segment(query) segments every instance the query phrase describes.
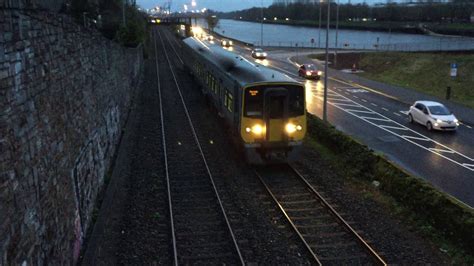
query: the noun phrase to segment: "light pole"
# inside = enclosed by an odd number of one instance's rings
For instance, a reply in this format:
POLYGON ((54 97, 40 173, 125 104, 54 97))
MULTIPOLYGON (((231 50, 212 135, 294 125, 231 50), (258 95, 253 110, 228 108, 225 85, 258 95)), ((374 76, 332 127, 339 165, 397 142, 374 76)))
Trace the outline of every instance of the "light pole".
POLYGON ((335 68, 337 65, 337 61, 338 43, 338 33, 339 15, 339 0, 337 0, 336 15, 336 26, 335 43, 335 49, 334 64, 335 68))
POLYGON ((125 12, 126 4, 126 0, 122 0, 123 5, 122 6, 122 19, 123 25, 125 28, 126 24, 126 19, 125 12))
POLYGON ((320 0, 319 3, 319 19, 318 36, 318 48, 321 48, 321 14, 322 10, 320 9, 322 9, 321 5, 323 0, 320 0))
POLYGON ((259 46, 263 47, 263 0, 261 0, 261 43, 260 41, 261 45, 259 46))
POLYGON ((328 0, 327 3, 328 6, 327 11, 327 21, 326 40, 325 61, 324 82, 324 89, 323 110, 323 120, 327 122, 327 93, 328 89, 327 85, 328 77, 328 70, 329 52, 328 54, 329 46, 329 33, 330 25, 329 27, 330 21, 330 0, 328 0))

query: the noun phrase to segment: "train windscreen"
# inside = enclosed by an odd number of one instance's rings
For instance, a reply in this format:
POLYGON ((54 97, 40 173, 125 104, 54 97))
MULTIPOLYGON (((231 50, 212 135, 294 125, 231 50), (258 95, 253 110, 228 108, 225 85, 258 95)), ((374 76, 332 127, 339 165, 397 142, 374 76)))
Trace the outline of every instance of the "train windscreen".
MULTIPOLYGON (((299 116, 303 115, 305 106, 304 87, 300 86, 292 85, 288 85, 286 86, 261 86, 249 88, 245 89, 244 102, 244 116, 251 118, 263 118, 265 91, 269 89, 276 88, 285 88, 288 92, 288 114, 290 117, 299 116)), ((271 118, 275 118, 282 117, 284 108, 281 101, 277 101, 270 104, 269 109, 271 118)))

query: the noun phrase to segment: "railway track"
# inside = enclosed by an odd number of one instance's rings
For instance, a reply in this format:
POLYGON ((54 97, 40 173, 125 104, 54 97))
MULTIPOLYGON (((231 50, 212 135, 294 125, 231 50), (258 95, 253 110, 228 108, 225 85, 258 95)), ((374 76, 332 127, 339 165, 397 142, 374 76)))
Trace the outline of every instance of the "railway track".
POLYGON ((157 71, 158 85, 157 91, 160 103, 161 124, 165 166, 166 183, 168 192, 171 233, 172 251, 174 265, 183 264, 245 264, 217 190, 210 170, 198 139, 178 82, 168 52, 172 50, 170 44, 166 45, 159 28, 155 29, 153 38, 157 71), (161 87, 160 83, 167 84, 176 84, 173 88, 169 87, 165 88, 161 87))
POLYGON ((320 265, 365 265, 369 264, 386 265, 385 261, 370 246, 334 209, 310 184, 298 171, 289 165, 271 167, 254 169, 256 174, 280 209, 281 211, 304 244, 316 263, 320 265))

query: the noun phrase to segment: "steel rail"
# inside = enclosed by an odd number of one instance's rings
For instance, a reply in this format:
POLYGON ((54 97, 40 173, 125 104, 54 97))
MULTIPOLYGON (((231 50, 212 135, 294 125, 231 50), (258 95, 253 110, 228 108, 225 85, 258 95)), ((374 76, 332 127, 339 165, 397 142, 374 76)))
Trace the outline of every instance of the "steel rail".
POLYGON ((369 253, 374 259, 378 263, 382 265, 386 266, 387 264, 373 248, 354 230, 336 210, 325 200, 303 176, 301 173, 292 166, 288 165, 289 167, 306 185, 320 200, 331 212, 349 232, 353 234, 359 242, 369 253))
MULTIPOLYGON (((169 175, 168 160, 166 142, 164 116, 162 101, 161 89, 158 59, 157 51, 156 38, 155 34, 153 34, 155 55, 156 72, 158 84, 158 91, 160 110, 161 129, 163 146, 164 153, 165 175, 166 175, 167 191, 169 202, 168 206, 170 214, 170 220, 172 235, 173 251, 174 261, 174 265, 177 266, 178 264, 178 255, 177 251, 176 238, 174 226, 173 211, 171 196, 170 182, 169 175)), ((157 31, 152 31, 155 32, 157 31)))
MULTIPOLYGON (((221 199, 216 187, 214 180, 203 151, 197 135, 196 131, 185 102, 181 91, 181 87, 178 82, 166 49, 165 44, 161 35, 160 31, 158 29, 158 35, 160 39, 163 46, 164 53, 171 71, 174 82, 176 86, 187 118, 196 143, 199 150, 206 169, 211 183, 213 187, 215 194, 219 203, 220 208, 226 222, 228 229, 233 241, 234 246, 239 257, 239 259, 242 265, 245 265, 245 262, 243 258, 233 231, 226 213, 221 199)), ((168 43, 172 46, 171 41, 170 43, 168 38, 168 43)))
POLYGON ((266 183, 256 169, 254 169, 254 171, 256 175, 264 186, 269 194, 277 205, 286 218, 288 222, 289 222, 293 229, 296 233, 307 249, 315 261, 318 265, 322 266, 321 262, 308 243, 289 216, 274 194, 266 183))

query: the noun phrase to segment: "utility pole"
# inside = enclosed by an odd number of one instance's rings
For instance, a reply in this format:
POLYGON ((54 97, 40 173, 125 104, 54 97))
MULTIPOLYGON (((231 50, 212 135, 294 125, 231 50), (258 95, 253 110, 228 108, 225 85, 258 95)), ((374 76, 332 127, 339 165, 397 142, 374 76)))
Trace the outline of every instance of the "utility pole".
POLYGON ((126 15, 125 17, 126 11, 125 12, 126 7, 126 1, 128 0, 122 0, 122 19, 123 27, 126 27, 126 15))
POLYGON ((318 36, 318 48, 321 48, 321 14, 322 10, 320 9, 322 9, 321 5, 323 0, 319 0, 319 19, 318 36))
POLYGON ((263 0, 261 0, 261 43, 260 41, 261 45, 259 46, 263 47, 263 0))
POLYGON ((337 65, 337 61, 338 43, 338 33, 339 15, 339 0, 337 0, 336 17, 336 26, 335 43, 335 49, 334 64, 335 68, 337 65))
POLYGON ((328 0, 327 3, 327 19, 326 42, 325 61, 324 82, 324 89, 323 110, 323 120, 327 122, 327 93, 328 89, 327 85, 328 77, 328 73, 329 49, 329 43, 330 15, 330 0, 328 0))

